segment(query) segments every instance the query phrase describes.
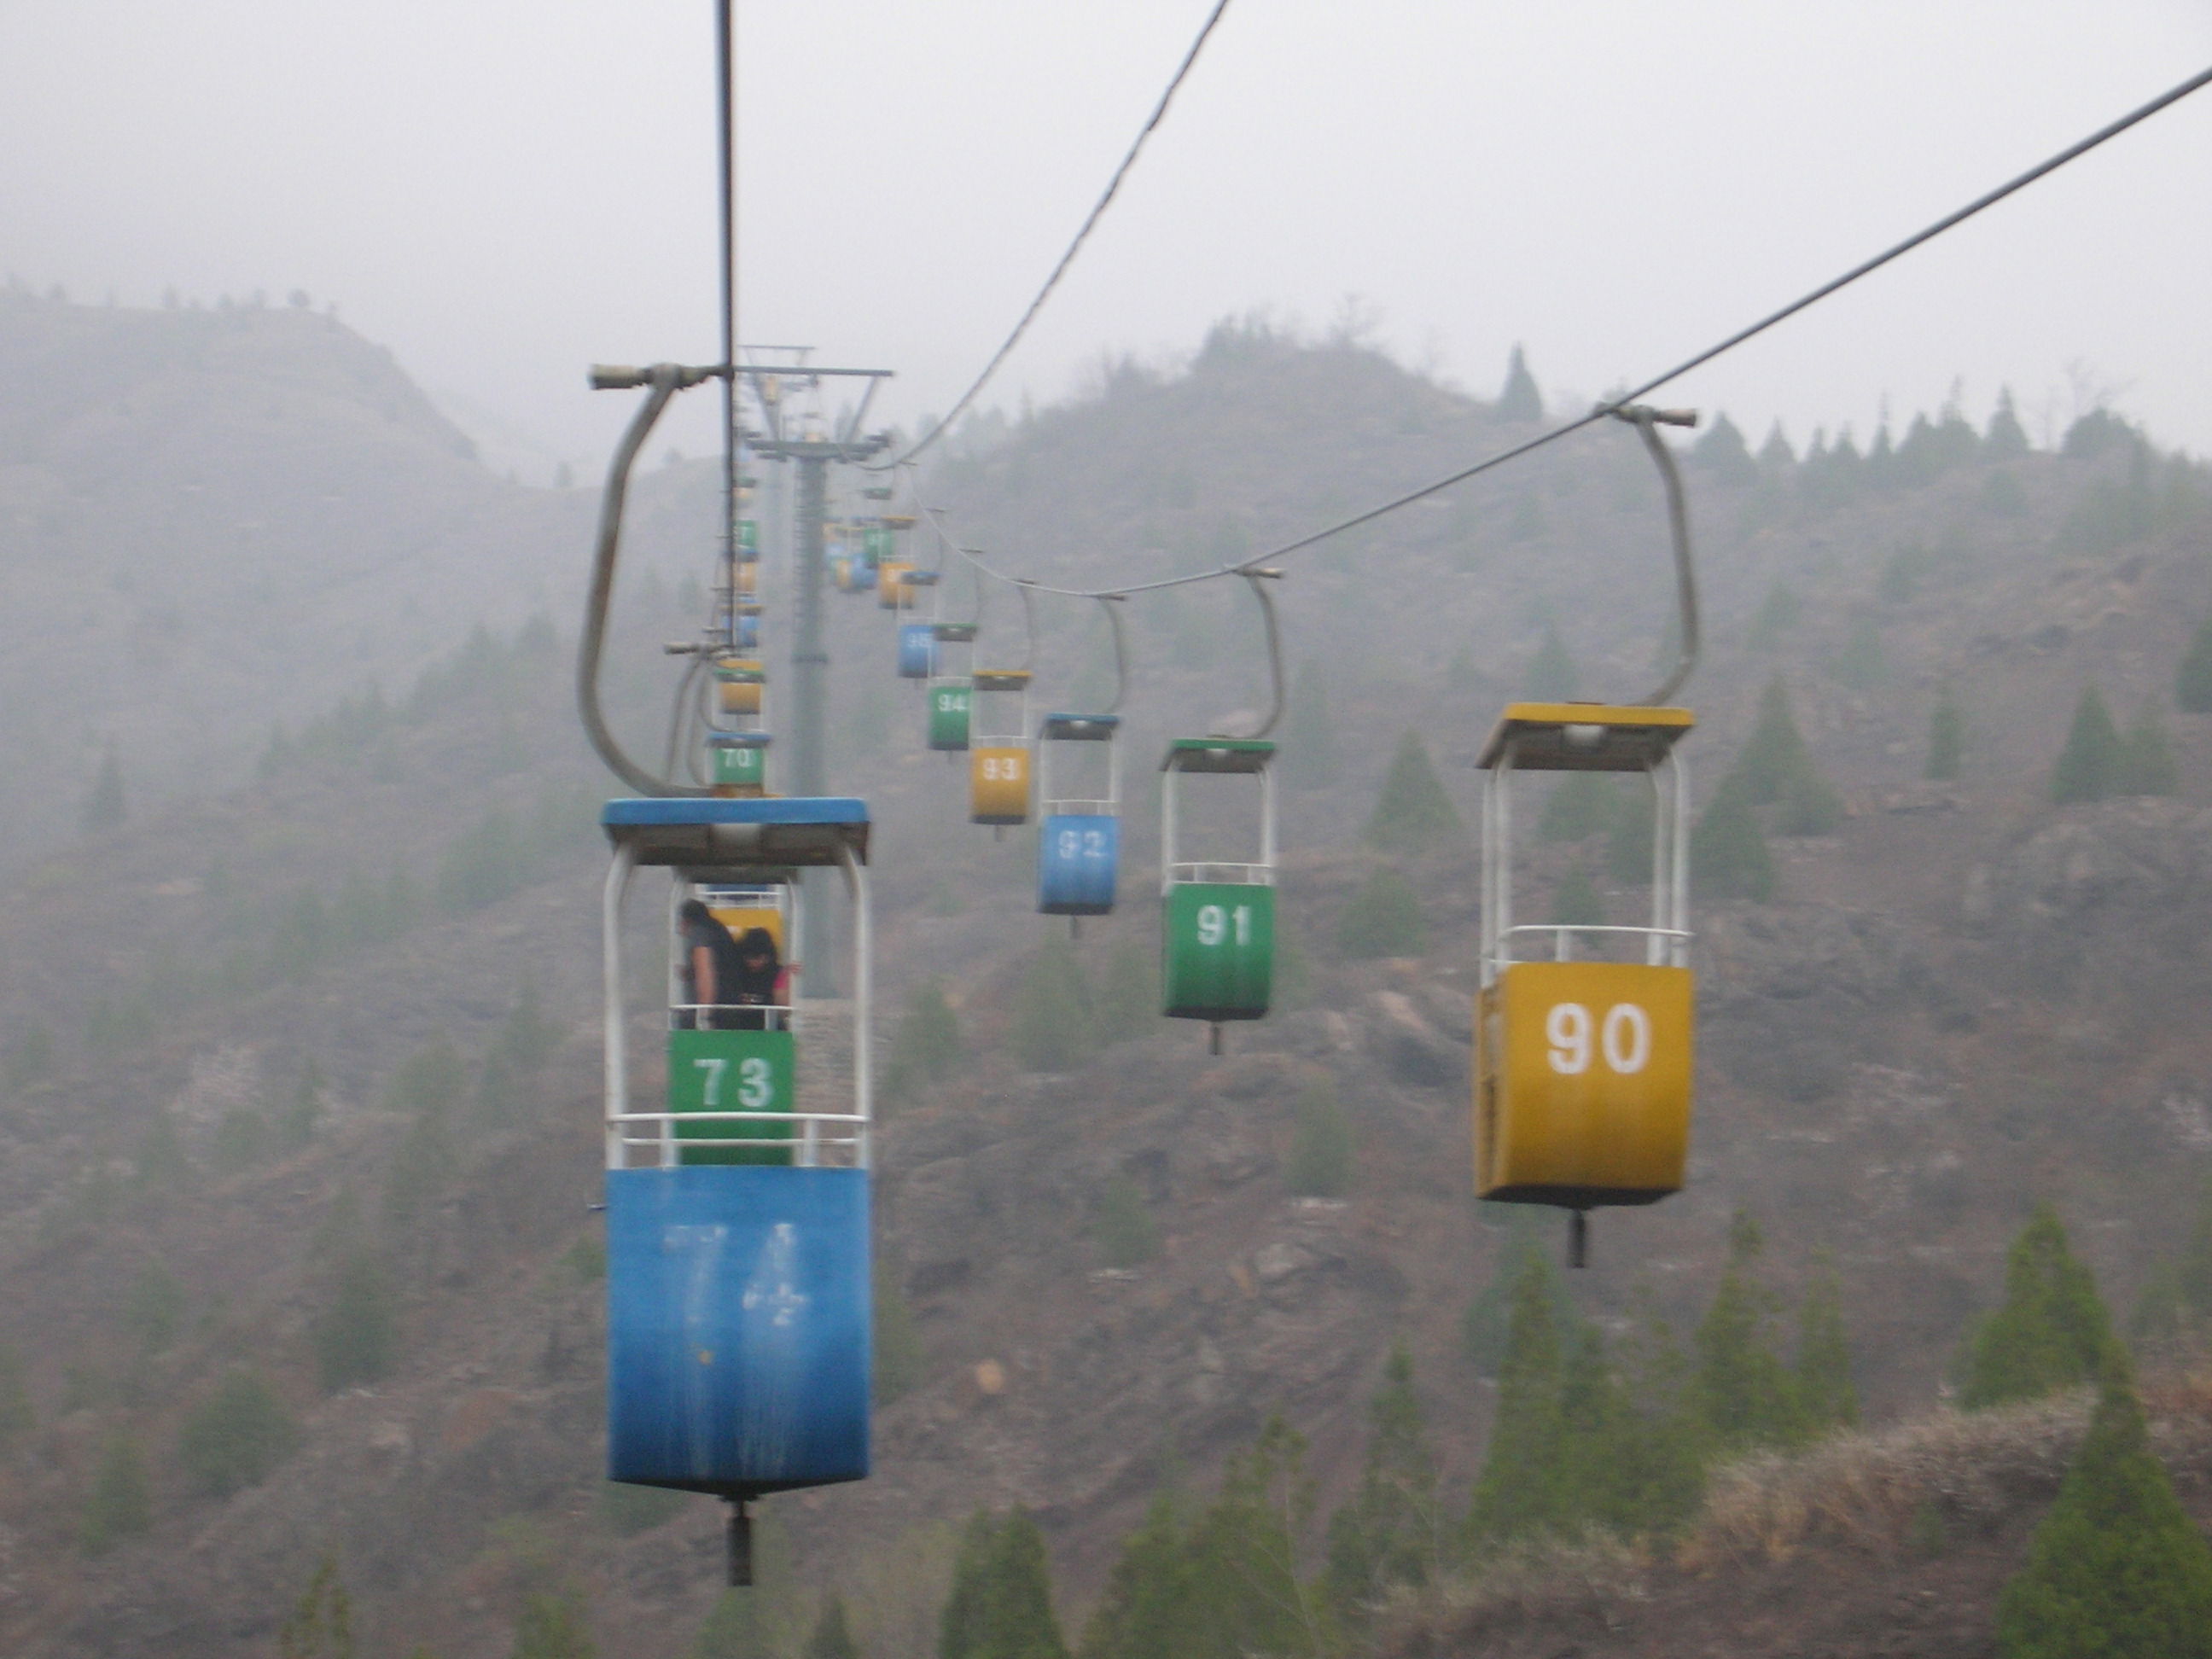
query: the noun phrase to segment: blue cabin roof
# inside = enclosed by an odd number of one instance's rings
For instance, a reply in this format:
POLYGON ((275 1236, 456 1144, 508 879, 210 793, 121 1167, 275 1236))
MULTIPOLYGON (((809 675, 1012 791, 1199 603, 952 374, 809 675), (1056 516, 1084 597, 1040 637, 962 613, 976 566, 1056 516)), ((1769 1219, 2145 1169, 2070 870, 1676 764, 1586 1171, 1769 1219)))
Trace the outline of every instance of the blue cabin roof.
POLYGON ((638 864, 678 866, 708 873, 838 865, 848 848, 860 862, 866 862, 871 825, 866 803, 856 798, 742 798, 682 797, 613 799, 603 809, 602 823, 611 843, 631 849, 638 864))

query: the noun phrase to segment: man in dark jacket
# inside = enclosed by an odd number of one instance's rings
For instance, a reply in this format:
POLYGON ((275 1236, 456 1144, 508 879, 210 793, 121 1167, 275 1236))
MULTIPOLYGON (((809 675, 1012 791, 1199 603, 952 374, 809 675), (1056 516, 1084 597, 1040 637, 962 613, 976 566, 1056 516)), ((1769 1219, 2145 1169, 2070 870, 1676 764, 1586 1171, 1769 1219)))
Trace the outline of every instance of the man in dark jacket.
POLYGON ((684 1006, 678 1010, 674 1024, 679 1029, 730 1029, 732 1022, 726 1010, 740 1000, 735 991, 744 972, 737 940, 700 899, 685 900, 678 908, 679 976, 684 1006))

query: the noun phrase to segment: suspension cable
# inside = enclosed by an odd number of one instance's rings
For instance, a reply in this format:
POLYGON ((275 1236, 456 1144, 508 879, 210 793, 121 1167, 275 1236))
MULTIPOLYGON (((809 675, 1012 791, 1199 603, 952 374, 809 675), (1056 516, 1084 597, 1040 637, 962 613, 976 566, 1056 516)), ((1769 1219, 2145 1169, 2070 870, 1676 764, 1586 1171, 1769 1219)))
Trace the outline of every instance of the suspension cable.
MULTIPOLYGON (((1952 229, 2211 83, 2212 68, 2206 69, 1887 249, 1707 348, 1585 413, 1413 490, 1235 563, 1151 581, 1098 589, 1072 588, 1036 582, 1037 591, 1078 598, 1097 598, 1109 592, 1133 594, 1243 574, 1252 567, 1280 560, 1535 452, 1613 415, 1660 388, 1721 356, 1952 229)), ((1005 581, 1019 580, 993 568, 979 556, 962 550, 979 568, 1005 581)))
MULTIPOLYGON (((735 44, 732 0, 715 0, 719 178, 720 363, 735 365, 738 319, 735 44)), ((738 551, 738 375, 734 372, 721 378, 723 477, 722 553, 725 609, 724 645, 734 650, 736 640, 736 569, 738 551)))
POLYGON ((1087 238, 1106 212, 1152 134, 1164 118, 1171 100, 1194 65, 1206 43, 1228 8, 1231 0, 1217 1, 1133 142, 1060 258, 1005 341, 950 410, 930 431, 895 459, 878 463, 863 463, 863 471, 881 471, 912 460, 931 447, 951 428, 1012 353, 1071 266, 1087 238))

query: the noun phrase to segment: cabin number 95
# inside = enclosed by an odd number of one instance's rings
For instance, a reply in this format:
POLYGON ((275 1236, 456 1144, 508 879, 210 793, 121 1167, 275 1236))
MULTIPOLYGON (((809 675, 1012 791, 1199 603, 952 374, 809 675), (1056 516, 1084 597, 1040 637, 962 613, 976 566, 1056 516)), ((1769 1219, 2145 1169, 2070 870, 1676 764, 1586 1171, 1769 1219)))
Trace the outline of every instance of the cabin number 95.
POLYGON ((1651 1023, 1644 1008, 1630 1001, 1613 1004, 1597 1019, 1589 1006, 1575 1001, 1553 1004, 1544 1020, 1548 1063, 1553 1073, 1566 1076, 1582 1075, 1589 1070, 1595 1058, 1601 1059, 1607 1069, 1625 1077, 1643 1072, 1651 1054, 1651 1023))

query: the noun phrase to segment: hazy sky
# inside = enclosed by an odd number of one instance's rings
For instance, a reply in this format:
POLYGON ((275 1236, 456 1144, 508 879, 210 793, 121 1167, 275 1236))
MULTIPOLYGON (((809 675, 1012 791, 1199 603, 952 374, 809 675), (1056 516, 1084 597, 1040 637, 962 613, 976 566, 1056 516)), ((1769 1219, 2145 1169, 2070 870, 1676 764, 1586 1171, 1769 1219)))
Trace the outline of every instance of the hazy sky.
MULTIPOLYGON (((1520 340, 1548 394, 1591 394, 1656 371, 2212 61, 2212 0, 1579 1, 1521 7, 1419 0, 1237 0, 1087 254, 992 397, 1066 397, 1103 349, 1165 361, 1194 347, 1212 319, 1260 308, 1323 329, 1356 295, 1392 351, 1488 395, 1520 340)), ((587 362, 712 357, 714 338, 710 0, 0 0, 0 267, 86 300, 309 290, 459 409, 595 469, 623 408, 581 389, 587 362)), ((1080 218, 1207 9, 1207 0, 740 0, 744 337, 818 345, 822 362, 896 368, 891 415, 943 409, 1001 337, 1080 218)), ((2036 434, 2100 393, 2171 441, 2212 453, 2212 90, 1667 395, 1732 411, 1754 438, 1778 415, 1794 434, 1941 404, 1956 380, 1975 419, 2009 382, 2036 434)), ((708 447, 702 407, 673 440, 708 447)))

